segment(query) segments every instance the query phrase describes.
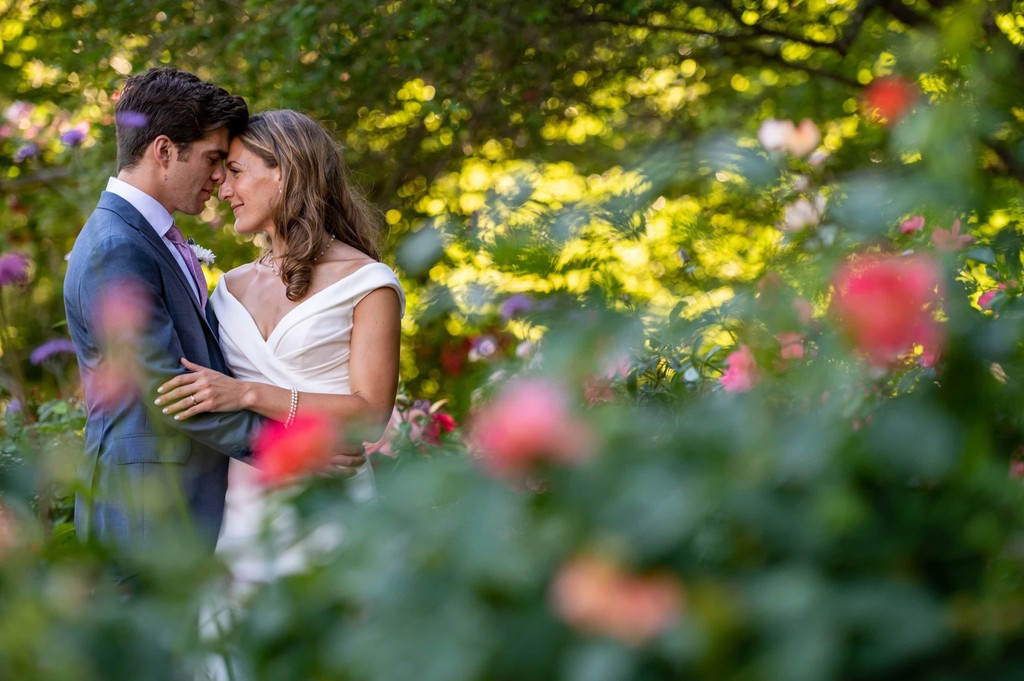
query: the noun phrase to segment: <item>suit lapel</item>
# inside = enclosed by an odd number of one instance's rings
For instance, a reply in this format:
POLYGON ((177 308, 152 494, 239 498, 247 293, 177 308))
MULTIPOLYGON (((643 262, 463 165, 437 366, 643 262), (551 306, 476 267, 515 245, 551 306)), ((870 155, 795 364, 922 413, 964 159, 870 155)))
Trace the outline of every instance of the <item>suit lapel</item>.
POLYGON ((154 250, 173 274, 184 290, 185 294, 192 303, 197 315, 215 340, 216 336, 196 296, 192 285, 162 240, 156 233, 155 228, 129 203, 122 198, 113 193, 104 191, 97 206, 115 212, 137 231, 140 235, 154 250))

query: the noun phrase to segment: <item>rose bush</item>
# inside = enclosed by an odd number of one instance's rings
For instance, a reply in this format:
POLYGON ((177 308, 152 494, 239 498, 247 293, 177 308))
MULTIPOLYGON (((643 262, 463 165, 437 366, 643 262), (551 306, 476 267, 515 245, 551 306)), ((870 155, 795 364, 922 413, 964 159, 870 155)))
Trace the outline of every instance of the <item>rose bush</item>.
MULTIPOLYGON (((24 679, 183 678, 222 655, 246 678, 591 679, 649 678, 852 679, 1014 678, 1022 667, 1021 455, 1024 431, 1021 313, 1020 96, 1013 84, 1022 36, 1009 2, 790 3, 785 11, 747 3, 526 3, 510 14, 490 3, 457 8, 430 2, 346 6, 346 29, 334 3, 249 3, 246 21, 216 16, 201 4, 152 16, 116 2, 101 7, 112 18, 101 55, 91 44, 45 40, 61 27, 47 14, 19 44, 15 13, 4 16, 6 69, 17 55, 50 48, 53 73, 30 56, 7 92, 41 101, 9 105, 0 144, 6 175, 2 251, 27 257, 5 260, 3 352, 8 369, 0 460, 0 677, 24 679), (75 79, 52 76, 83 52, 119 70, 179 52, 251 92, 259 107, 293 99, 343 119, 344 140, 373 180, 396 237, 395 258, 409 297, 403 352, 404 390, 385 438, 370 448, 380 488, 376 503, 353 504, 339 479, 313 475, 292 489, 296 542, 310 541, 329 522, 345 535, 303 572, 245 590, 229 626, 200 638, 194 629, 212 594, 236 593, 219 562, 177 536, 132 566, 140 588, 119 587, 118 554, 72 541, 69 503, 82 420, 75 387, 55 362, 30 363, 31 350, 63 334, 59 298, 62 259, 112 157, 109 80, 75 66, 75 79), (270 25, 307 36, 285 60, 260 32, 270 25), (61 112, 51 80, 92 99, 73 114, 61 112), (475 54, 476 36, 448 31, 499 31, 475 54)), ((269 444, 288 474, 323 460, 326 431, 313 423, 269 444)), ((140 324, 127 285, 102 310, 110 338, 127 351, 140 324)), ((139 387, 126 355, 88 380, 108 381, 111 401, 139 387)), ((253 251, 225 230, 209 232, 221 267, 244 262, 253 251)), ((201 222, 217 227, 222 215, 210 207, 201 222)))

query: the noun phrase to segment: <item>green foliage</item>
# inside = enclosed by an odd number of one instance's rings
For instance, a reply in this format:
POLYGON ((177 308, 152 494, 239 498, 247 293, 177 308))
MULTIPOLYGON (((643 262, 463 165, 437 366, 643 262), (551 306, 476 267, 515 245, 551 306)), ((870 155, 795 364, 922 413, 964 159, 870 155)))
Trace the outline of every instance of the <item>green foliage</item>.
MULTIPOLYGON (((0 457, 0 677, 62 679, 180 676, 222 654, 244 678, 469 679, 543 678, 932 679, 1013 678, 1020 673, 1024 595, 1020 549, 1024 427, 1021 237, 1024 121, 1017 79, 1024 41, 1019 2, 938 1, 520 2, 417 0, 375 3, 197 1, 158 9, 141 2, 0 1, 0 105, 8 108, 0 132, 1 251, 26 253, 33 261, 27 288, 4 287, 5 400, 26 385, 21 412, 7 415, 0 457), (73 542, 68 522, 82 415, 67 364, 27 365, 30 350, 62 332, 62 259, 113 166, 111 101, 122 75, 163 63, 188 68, 246 96, 254 110, 285 106, 311 112, 335 128, 354 171, 392 228, 392 251, 408 295, 401 371, 406 387, 378 464, 380 499, 370 506, 348 503, 337 480, 319 478, 296 490, 297 540, 323 526, 342 526, 344 538, 299 573, 239 594, 230 590, 221 564, 177 540, 136 567, 142 586, 126 598, 111 586, 110 556, 73 542), (912 253, 937 264, 931 313, 943 339, 937 360, 923 343, 881 367, 865 361, 832 303, 838 267, 851 258, 912 253), (520 376, 539 377, 564 390, 588 447, 583 460, 544 460, 523 477, 496 474, 479 442, 489 404, 520 376), (567 611, 560 585, 582 555, 627 578, 588 582, 602 604, 666 577, 684 593, 670 620, 650 636, 636 635, 628 608, 589 618, 567 611), (227 595, 232 619, 220 636, 196 634, 200 605, 217 602, 212 594, 227 595), (768 119, 811 121, 821 140, 770 142, 768 119), (724 390, 722 376, 745 352, 755 366, 749 387, 724 390), (898 90, 879 96, 886 75, 898 90)), ((210 207, 185 229, 219 253, 214 276, 253 257, 255 250, 227 229, 224 207, 210 207)), ((524 403, 515 415, 528 436, 536 414, 524 403)), ((879 315, 910 288, 876 300, 879 315)))

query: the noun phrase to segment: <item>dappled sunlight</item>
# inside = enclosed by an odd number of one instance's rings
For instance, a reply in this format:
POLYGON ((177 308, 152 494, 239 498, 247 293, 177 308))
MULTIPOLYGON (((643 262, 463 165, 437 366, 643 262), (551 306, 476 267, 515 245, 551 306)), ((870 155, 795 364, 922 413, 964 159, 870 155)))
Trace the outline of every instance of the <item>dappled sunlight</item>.
MULTIPOLYGON (((224 661, 239 678, 477 679, 719 678, 847 680, 885 678, 1011 678, 1023 667, 1020 480, 1024 467, 1024 348, 1019 321, 1024 290, 1024 100, 1017 86, 1024 29, 1016 4, 962 0, 726 0, 722 2, 382 2, 106 3, 0 2, 0 500, 0 676, 35 681, 202 677, 208 659, 224 661), (353 502, 346 481, 326 465, 339 433, 312 415, 293 430, 272 422, 257 444, 300 538, 313 541, 325 521, 343 529, 301 573, 246 587, 223 629, 196 636, 198 607, 235 590, 222 561, 185 534, 172 533, 130 566, 142 588, 114 588, 117 549, 78 543, 71 514, 101 500, 79 476, 87 408, 115 422, 148 388, 138 360, 150 322, 125 284, 105 292, 98 313, 107 360, 78 368, 62 298, 68 253, 115 165, 113 104, 126 74, 173 63, 246 98, 251 111, 297 108, 326 123, 385 231, 383 261, 396 270, 406 295, 396 402, 381 438, 367 447, 380 494, 372 505, 353 502), (76 368, 91 388, 88 406, 76 368)), ((262 238, 236 234, 230 206, 214 197, 197 216, 175 215, 183 231, 218 257, 204 272, 210 285, 258 255, 262 238)), ((117 466, 119 472, 174 468, 156 461, 117 466)), ((164 488, 140 492, 162 504, 179 502, 164 488)))

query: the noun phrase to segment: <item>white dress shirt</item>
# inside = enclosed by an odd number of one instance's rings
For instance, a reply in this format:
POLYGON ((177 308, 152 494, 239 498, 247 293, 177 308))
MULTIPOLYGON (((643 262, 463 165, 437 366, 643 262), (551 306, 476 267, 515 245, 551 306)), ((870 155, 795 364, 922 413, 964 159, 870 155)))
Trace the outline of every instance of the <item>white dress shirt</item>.
POLYGON ((174 223, 172 216, 157 200, 141 190, 129 184, 114 177, 110 177, 105 190, 122 198, 139 211, 161 239, 175 260, 193 289, 193 293, 199 298, 199 292, 194 278, 176 246, 169 241, 165 236, 167 232, 174 223))

